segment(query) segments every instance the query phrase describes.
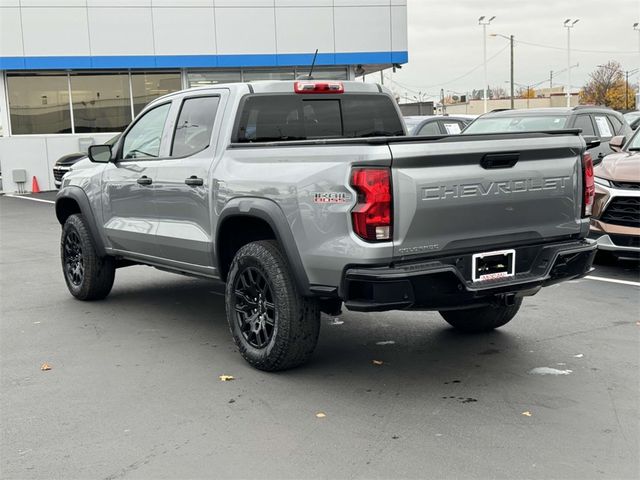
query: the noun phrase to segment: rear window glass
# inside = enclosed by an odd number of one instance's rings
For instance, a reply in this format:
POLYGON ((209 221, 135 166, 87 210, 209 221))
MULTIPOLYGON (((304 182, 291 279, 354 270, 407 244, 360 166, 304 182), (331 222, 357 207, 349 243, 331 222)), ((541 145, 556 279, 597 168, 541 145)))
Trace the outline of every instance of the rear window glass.
POLYGON ((321 95, 286 95, 252 95, 247 97, 241 110, 235 137, 237 142, 259 142, 305 140, 332 138, 355 138, 404 135, 403 127, 399 116, 391 99, 383 95, 321 95))
POLYGON ((533 116, 518 117, 512 116, 478 118, 465 129, 464 133, 488 133, 511 132, 523 132, 564 129, 567 122, 568 116, 564 115, 557 115, 533 116))

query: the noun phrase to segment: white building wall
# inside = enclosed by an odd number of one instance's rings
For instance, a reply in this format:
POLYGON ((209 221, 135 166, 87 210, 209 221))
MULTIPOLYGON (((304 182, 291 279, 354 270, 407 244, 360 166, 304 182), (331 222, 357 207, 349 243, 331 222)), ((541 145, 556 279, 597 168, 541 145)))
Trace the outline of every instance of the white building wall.
MULTIPOLYGON (((0 0, 0 69, 7 58, 14 60, 28 59, 25 69, 38 62, 29 57, 87 57, 87 66, 96 68, 101 65, 91 65, 91 58, 108 56, 231 55, 313 53, 317 47, 322 55, 341 53, 405 53, 405 63, 407 46, 406 0, 22 0, 0 0)), ((172 67, 189 67, 177 64, 172 67)))

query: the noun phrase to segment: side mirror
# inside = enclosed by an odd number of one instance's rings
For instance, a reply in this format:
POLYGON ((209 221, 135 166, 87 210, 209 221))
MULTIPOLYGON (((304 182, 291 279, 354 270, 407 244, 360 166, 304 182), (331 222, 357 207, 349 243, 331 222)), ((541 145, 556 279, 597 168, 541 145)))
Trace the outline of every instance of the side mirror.
POLYGON ((595 148, 601 145, 601 141, 598 137, 594 136, 583 136, 584 139, 586 143, 587 149, 587 150, 595 148))
POLYGON ((95 163, 108 163, 111 159, 111 155, 112 153, 110 145, 105 144, 101 145, 93 145, 89 146, 88 151, 88 156, 91 161, 95 163))
POLYGON ((621 152, 626 140, 625 136, 620 135, 612 138, 609 142, 609 147, 615 152, 621 152))

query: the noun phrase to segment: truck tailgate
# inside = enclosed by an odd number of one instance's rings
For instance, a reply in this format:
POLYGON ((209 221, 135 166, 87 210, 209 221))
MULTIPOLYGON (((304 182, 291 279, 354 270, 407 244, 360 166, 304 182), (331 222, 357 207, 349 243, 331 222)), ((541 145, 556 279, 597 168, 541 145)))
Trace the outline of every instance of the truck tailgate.
POLYGON ((461 136, 391 143, 394 210, 394 258, 434 253, 460 251, 482 252, 488 247, 532 242, 572 235, 580 233, 582 194, 581 154, 585 147, 582 139, 574 134, 505 135, 461 136))

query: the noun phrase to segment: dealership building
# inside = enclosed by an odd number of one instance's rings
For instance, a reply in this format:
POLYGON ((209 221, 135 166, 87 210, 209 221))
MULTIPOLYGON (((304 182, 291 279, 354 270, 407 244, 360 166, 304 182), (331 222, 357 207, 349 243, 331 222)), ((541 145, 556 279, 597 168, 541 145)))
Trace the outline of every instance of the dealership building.
POLYGON ((185 88, 233 82, 265 80, 291 80, 308 73, 316 48, 318 52, 313 74, 316 79, 351 79, 407 63, 407 0, 0 0, 0 167, 4 192, 16 191, 21 186, 13 181, 15 173, 26 173, 28 190, 35 175, 42 190, 54 187, 52 168, 57 158, 68 153, 83 151, 92 143, 101 143, 123 130, 148 102, 162 95, 185 88))

